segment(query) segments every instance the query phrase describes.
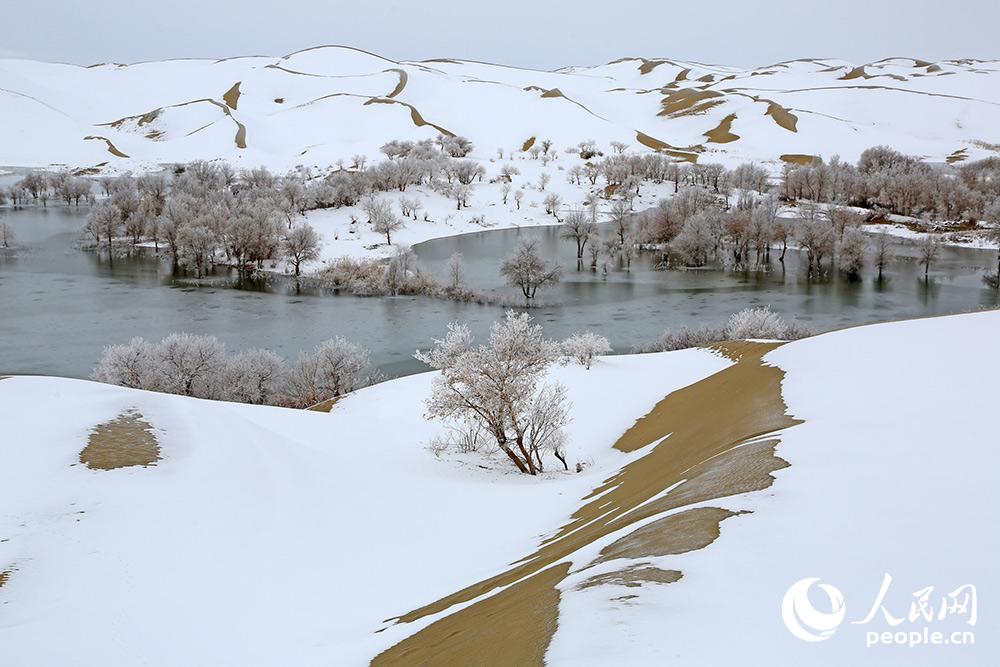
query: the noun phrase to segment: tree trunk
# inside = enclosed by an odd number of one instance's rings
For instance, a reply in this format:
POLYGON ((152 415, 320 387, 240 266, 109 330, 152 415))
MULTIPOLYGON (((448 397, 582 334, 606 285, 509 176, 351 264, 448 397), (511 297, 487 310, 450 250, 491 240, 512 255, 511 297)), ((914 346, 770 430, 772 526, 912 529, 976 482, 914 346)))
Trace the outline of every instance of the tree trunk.
POLYGON ((502 450, 513 462, 521 472, 526 474, 530 473, 528 469, 513 450, 504 442, 499 443, 499 445, 502 450))

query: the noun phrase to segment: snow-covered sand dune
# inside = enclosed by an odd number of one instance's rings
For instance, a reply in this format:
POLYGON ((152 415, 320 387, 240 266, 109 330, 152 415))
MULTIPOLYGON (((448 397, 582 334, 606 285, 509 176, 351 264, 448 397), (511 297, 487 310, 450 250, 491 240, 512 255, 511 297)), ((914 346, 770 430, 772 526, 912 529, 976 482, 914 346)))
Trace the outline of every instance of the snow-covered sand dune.
POLYGON ((82 66, 0 59, 0 165, 106 167, 116 170, 149 168, 161 163, 220 158, 242 166, 266 165, 282 171, 301 164, 323 168, 355 154, 375 155, 385 140, 433 138, 439 131, 471 137, 482 160, 498 149, 519 150, 533 140, 551 139, 559 150, 592 138, 605 151, 613 140, 641 149, 659 149, 685 160, 770 162, 838 154, 852 161, 868 146, 883 144, 936 161, 972 159, 996 152, 995 120, 1000 116, 1000 69, 996 61, 946 61, 934 63, 900 57, 862 65, 836 60, 803 59, 748 70, 660 59, 627 58, 603 65, 542 71, 451 59, 399 63, 359 49, 326 45, 280 56, 82 66))
POLYGON ((721 353, 701 350, 604 358, 588 372, 579 367, 556 368, 575 405, 569 436, 571 458, 593 462, 584 472, 531 480, 459 458, 437 459, 423 446, 441 426, 421 417, 432 375, 413 376, 365 389, 337 403, 329 414, 209 402, 55 378, 15 377, 0 381, 0 664, 345 664, 461 661, 473 649, 501 664, 544 655, 550 664, 784 663, 835 664, 905 659, 911 663, 985 664, 998 654, 990 639, 1000 628, 988 605, 1000 592, 990 561, 1000 545, 993 524, 995 468, 991 384, 1000 372, 995 353, 1000 312, 854 328, 784 345, 730 344, 721 353), (782 596, 803 577, 818 577, 843 591, 847 616, 829 639, 813 643, 794 638, 781 621, 782 596), (159 447, 156 465, 93 470, 79 459, 92 429, 125 413, 145 421, 159 447), (975 584, 983 607, 975 627, 959 614, 927 622, 906 619, 913 592, 932 585, 931 602, 965 584, 975 584), (868 631, 921 628, 975 630, 979 643, 969 646, 865 646, 868 631), (886 572, 894 577, 884 605, 902 624, 890 627, 881 614, 861 625, 886 572), (500 642, 515 623, 520 637, 500 642), (941 341, 963 341, 944 350, 941 341))

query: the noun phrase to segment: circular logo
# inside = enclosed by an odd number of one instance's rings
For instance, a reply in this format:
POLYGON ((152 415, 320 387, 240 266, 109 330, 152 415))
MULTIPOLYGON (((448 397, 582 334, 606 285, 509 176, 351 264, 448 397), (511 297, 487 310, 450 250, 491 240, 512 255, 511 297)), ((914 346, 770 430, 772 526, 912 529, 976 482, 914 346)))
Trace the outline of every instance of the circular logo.
POLYGON ((781 608, 782 619, 788 630, 796 637, 802 640, 815 642, 824 640, 832 636, 844 619, 846 611, 843 594, 835 587, 828 584, 820 583, 816 586, 825 593, 830 603, 830 611, 818 611, 809 600, 808 593, 813 584, 820 581, 818 577, 800 579, 788 588, 784 596, 781 608))

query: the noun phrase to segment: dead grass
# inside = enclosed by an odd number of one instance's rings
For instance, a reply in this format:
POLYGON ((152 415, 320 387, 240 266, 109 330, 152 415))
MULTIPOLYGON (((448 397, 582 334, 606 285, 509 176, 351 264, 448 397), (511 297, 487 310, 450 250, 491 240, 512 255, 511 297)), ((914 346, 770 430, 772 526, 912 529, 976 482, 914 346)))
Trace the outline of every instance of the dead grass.
POLYGON ((536 136, 531 136, 523 142, 521 149, 522 152, 526 152, 530 150, 534 144, 536 140, 536 136))
POLYGON ((79 461, 92 469, 107 470, 135 466, 152 466, 159 460, 160 449, 151 425, 135 410, 127 410, 116 418, 95 427, 89 436, 87 446, 80 452, 79 461))

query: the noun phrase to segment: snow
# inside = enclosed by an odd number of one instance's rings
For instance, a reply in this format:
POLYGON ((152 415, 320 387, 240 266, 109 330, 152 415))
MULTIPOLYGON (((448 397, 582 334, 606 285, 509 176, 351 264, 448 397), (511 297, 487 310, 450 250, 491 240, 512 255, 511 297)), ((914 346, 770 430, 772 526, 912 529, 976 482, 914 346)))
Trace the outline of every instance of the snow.
POLYGON ((501 460, 489 471, 461 458, 436 458, 425 446, 442 425, 423 419, 423 405, 433 374, 416 375, 368 388, 341 400, 329 414, 212 402, 55 378, 17 377, 0 380, 0 461, 0 570, 13 570, 0 592, 0 664, 214 664, 218 665, 361 664, 417 628, 404 626, 376 634, 386 620, 487 576, 528 552, 572 513, 579 499, 609 474, 640 453, 626 455, 610 449, 617 437, 667 393, 727 367, 729 361, 703 350, 599 359, 589 372, 576 365, 553 368, 552 377, 567 384, 575 421, 569 426, 570 459, 591 462, 582 474, 548 472, 543 480, 509 473, 501 460), (129 408, 137 409, 155 428, 163 459, 152 467, 97 471, 77 464, 89 430, 129 408), (629 401, 607 401, 628 394, 629 401))
POLYGON ((853 162, 864 149, 881 143, 938 162, 964 148, 968 160, 987 156, 1000 100, 1000 72, 995 61, 935 63, 936 69, 905 59, 863 65, 864 76, 851 76, 855 63, 809 60, 745 69, 663 60, 649 70, 647 60, 627 59, 593 67, 569 67, 550 72, 465 61, 396 62, 349 47, 326 46, 279 57, 256 56, 221 60, 175 60, 127 65, 110 64, 88 67, 0 58, 0 163, 10 165, 92 167, 101 163, 108 172, 140 171, 165 163, 218 158, 246 168, 263 164, 279 172, 303 165, 323 170, 359 152, 374 158, 385 140, 433 138, 439 130, 415 122, 411 109, 429 123, 473 139, 479 160, 485 160, 499 147, 516 151, 531 137, 551 139, 559 152, 590 138, 606 151, 613 140, 639 150, 648 150, 637 141, 638 131, 684 150, 701 151, 699 159, 732 165, 755 160, 778 172, 781 154, 835 155, 853 162), (660 116, 661 102, 670 92, 702 89, 718 93, 717 105, 698 113, 660 116), (709 143, 705 134, 731 114, 736 142, 709 143), (771 101, 798 117, 795 131, 780 126, 767 112, 771 101), (224 112, 223 95, 238 82, 241 93, 234 108, 224 112), (86 136, 105 136, 129 158, 111 155, 103 142, 85 140, 86 136), (247 148, 236 147, 236 121, 246 126, 247 148), (162 109, 154 121, 116 123, 162 109))
POLYGON ((995 527, 995 472, 1000 461, 995 434, 994 385, 1000 366, 993 350, 1000 334, 1000 311, 854 328, 790 343, 764 357, 787 373, 781 389, 791 415, 805 422, 784 432, 776 453, 792 465, 775 473, 776 482, 766 490, 704 504, 754 513, 724 520, 719 539, 706 549, 649 561, 662 568, 682 570, 683 578, 674 584, 633 588, 606 586, 577 591, 572 577, 563 583, 559 627, 546 658, 553 664, 599 664, 611 658, 624 664, 845 664, 993 664, 999 654, 994 641, 1000 622, 988 609, 1000 594, 994 559, 1000 544, 995 527), (786 589, 807 576, 838 587, 846 600, 846 620, 829 640, 808 643, 792 636, 783 624, 780 608, 786 589), (974 627, 955 617, 928 623, 906 621, 914 593, 930 585, 935 613, 941 596, 967 583, 977 586, 980 618, 974 627), (869 632, 921 630, 923 626, 942 631, 975 631, 975 646, 866 646, 869 632), (867 616, 886 572, 893 577, 885 607, 904 623, 893 628, 880 614, 868 624, 851 624, 867 616), (941 347, 945 340, 962 340, 959 346, 941 347), (625 594, 638 596, 627 601, 614 600, 625 594))
MULTIPOLYGON (((404 192, 384 193, 380 198, 391 203, 395 215, 402 217, 398 202, 403 197, 421 202, 417 220, 406 219, 406 226, 391 235, 392 247, 386 244, 385 236, 372 231, 361 205, 311 211, 305 217, 323 239, 320 261, 309 264, 307 268, 312 271, 330 260, 342 257, 391 256, 396 247, 413 245, 431 239, 496 229, 558 225, 560 220, 544 211, 543 199, 553 192, 561 198, 560 219, 569 211, 582 209, 584 199, 590 190, 601 190, 600 185, 593 189, 586 180, 580 186, 569 182, 566 171, 580 162, 578 157, 563 155, 545 165, 542 161, 519 156, 512 159, 487 162, 485 166, 487 173, 482 182, 475 181, 466 207, 458 210, 454 200, 423 186, 411 186, 404 192), (512 189, 505 206, 499 174, 505 164, 514 165, 521 173, 513 177, 512 189), (550 180, 543 191, 537 188, 541 174, 549 174, 550 180), (513 192, 522 189, 525 195, 519 210, 513 192)), ((672 196, 674 186, 671 181, 659 184, 645 183, 633 206, 638 211, 655 206, 658 201, 672 196)), ((611 204, 603 199, 599 210, 603 220, 611 204)))
MULTIPOLYGON (((574 406, 569 432, 570 458, 591 463, 581 474, 553 472, 534 480, 456 453, 436 458, 425 446, 442 426, 421 416, 432 374, 411 376, 362 390, 340 401, 329 414, 203 401, 54 378, 17 377, 0 380, 0 508, 0 569, 12 572, 0 592, 0 664, 361 664, 433 619, 381 629, 385 620, 503 570, 563 524, 589 490, 648 450, 622 454, 609 447, 626 428, 666 394, 728 367, 729 361, 704 350, 600 358, 589 372, 575 364, 553 368, 551 377, 565 383, 574 406), (88 430, 129 408, 137 409, 155 427, 163 458, 154 467, 96 471, 77 464, 88 430)), ((547 655, 549 664, 818 664, 989 664, 998 658, 992 639, 1000 624, 990 610, 1000 588, 993 561, 1000 544, 996 530, 994 383, 1000 364, 992 350, 1000 332, 1000 311, 853 328, 789 343, 764 357, 786 373, 781 389, 789 414, 804 422, 784 431, 776 454, 789 462, 769 489, 700 504, 753 512, 724 520, 718 540, 700 551, 638 561, 684 572, 676 583, 575 588, 582 578, 621 567, 621 559, 581 572, 615 533, 573 553, 574 572, 562 583, 558 627, 547 655), (824 642, 803 642, 782 624, 781 599, 791 584, 808 576, 836 586, 846 598, 846 621, 824 642), (954 617, 925 623, 905 620, 914 592, 933 585, 932 601, 966 583, 977 586, 980 614, 974 627, 954 617), (868 633, 923 628, 975 631, 973 646, 866 646, 868 633), (861 626, 886 572, 893 577, 884 605, 903 625, 890 627, 881 615, 861 626)))

